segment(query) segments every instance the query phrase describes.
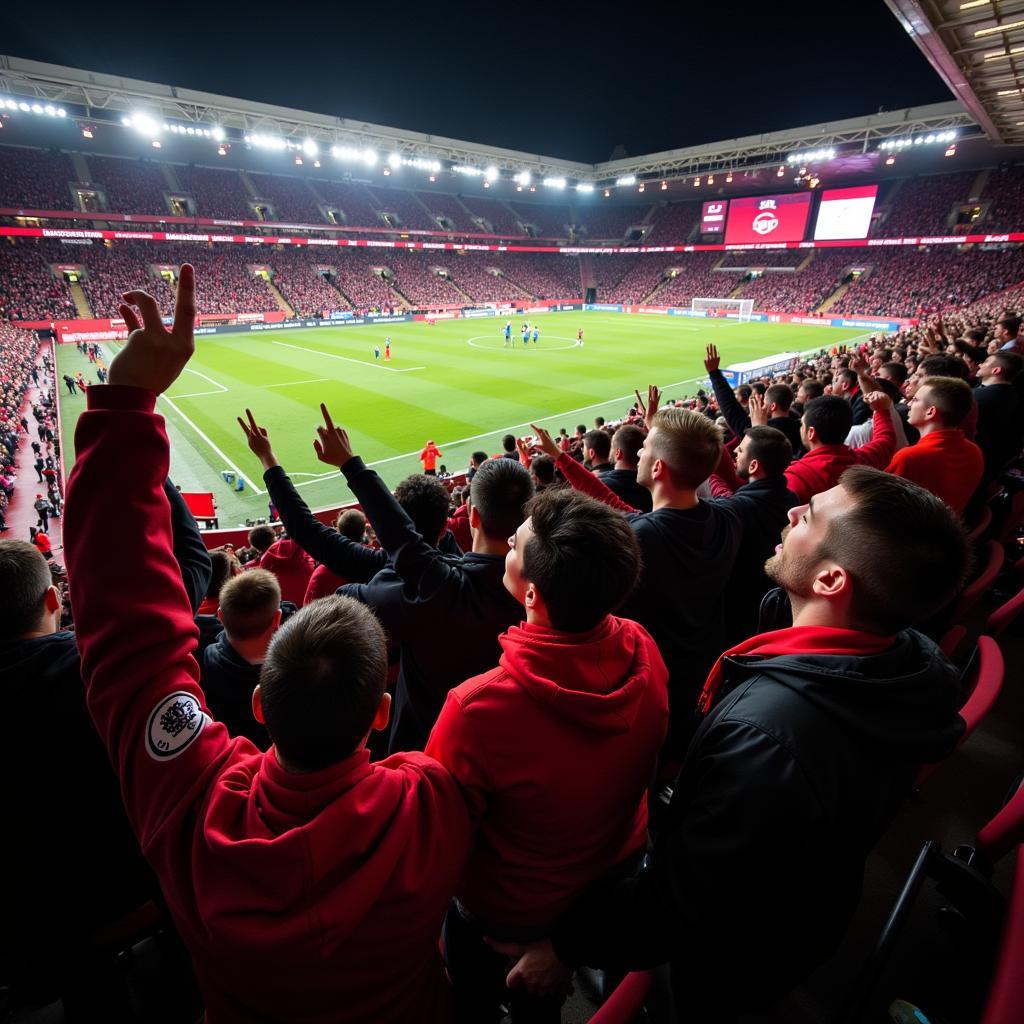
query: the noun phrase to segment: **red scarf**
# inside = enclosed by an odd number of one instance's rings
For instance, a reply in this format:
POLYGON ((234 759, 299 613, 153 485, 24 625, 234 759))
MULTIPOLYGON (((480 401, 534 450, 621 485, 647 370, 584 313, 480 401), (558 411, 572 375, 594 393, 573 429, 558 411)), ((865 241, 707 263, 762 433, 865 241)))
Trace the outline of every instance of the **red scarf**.
POLYGON ((864 656, 881 653, 892 646, 894 639, 856 630, 817 626, 788 627, 755 636, 725 651, 715 663, 706 681, 697 703, 698 713, 706 714, 717 696, 724 679, 722 664, 724 658, 735 655, 755 655, 766 657, 803 654, 864 656))

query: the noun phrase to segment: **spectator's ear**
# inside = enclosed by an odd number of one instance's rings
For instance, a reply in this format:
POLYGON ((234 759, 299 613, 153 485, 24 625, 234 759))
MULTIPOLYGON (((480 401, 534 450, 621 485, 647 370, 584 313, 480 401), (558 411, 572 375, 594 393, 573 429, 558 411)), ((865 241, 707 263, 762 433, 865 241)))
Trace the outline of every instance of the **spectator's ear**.
POLYGON ((219 621, 222 621, 221 609, 219 605, 216 611, 216 616, 219 621))
POLYGON ((469 514, 469 523, 472 530, 479 530, 481 526, 479 513, 476 507, 468 497, 467 502, 469 514))
POLYGON ((391 696, 388 692, 384 692, 381 699, 371 727, 372 731, 383 731, 387 726, 390 718, 391 696))
POLYGON ((265 724, 265 720, 262 708, 261 690, 258 684, 252 693, 251 704, 253 716, 258 723, 265 724))
POLYGON ((280 606, 275 613, 270 632, 276 632, 281 623, 282 615, 282 611, 280 606))
POLYGON ((60 592, 56 586, 51 585, 44 594, 44 604, 46 611, 50 613, 59 612, 62 607, 62 601, 60 592))

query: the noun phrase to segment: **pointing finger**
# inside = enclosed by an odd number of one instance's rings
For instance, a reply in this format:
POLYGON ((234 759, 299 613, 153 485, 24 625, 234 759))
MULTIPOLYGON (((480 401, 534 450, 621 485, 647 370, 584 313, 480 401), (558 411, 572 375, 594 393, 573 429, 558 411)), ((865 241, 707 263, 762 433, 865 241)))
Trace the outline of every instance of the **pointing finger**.
POLYGON ((125 320, 126 326, 130 332, 142 328, 134 309, 125 303, 119 305, 119 310, 123 319, 125 320))
POLYGON ((194 269, 191 265, 186 263, 180 267, 176 296, 173 329, 175 333, 184 336, 191 336, 194 329, 195 313, 195 278, 194 269))
POLYGON ((125 300, 136 306, 141 310, 145 327, 150 330, 163 329, 163 324, 159 308, 155 299, 145 291, 140 290, 124 293, 125 300))

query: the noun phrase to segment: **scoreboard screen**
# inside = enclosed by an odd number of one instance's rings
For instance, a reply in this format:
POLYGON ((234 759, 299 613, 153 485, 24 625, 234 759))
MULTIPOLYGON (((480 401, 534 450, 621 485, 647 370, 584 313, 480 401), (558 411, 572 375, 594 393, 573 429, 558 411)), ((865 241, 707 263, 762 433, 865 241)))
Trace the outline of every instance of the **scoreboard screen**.
POLYGON ((802 241, 804 237, 810 210, 812 196, 809 192, 768 196, 758 196, 731 200, 727 222, 725 244, 743 244, 802 241))
POLYGON ((701 234, 712 234, 724 232, 728 204, 727 200, 703 202, 701 221, 701 234))
POLYGON ((871 185, 827 190, 822 193, 814 234, 814 240, 864 239, 868 235, 871 224, 871 218, 878 191, 877 185, 871 185))

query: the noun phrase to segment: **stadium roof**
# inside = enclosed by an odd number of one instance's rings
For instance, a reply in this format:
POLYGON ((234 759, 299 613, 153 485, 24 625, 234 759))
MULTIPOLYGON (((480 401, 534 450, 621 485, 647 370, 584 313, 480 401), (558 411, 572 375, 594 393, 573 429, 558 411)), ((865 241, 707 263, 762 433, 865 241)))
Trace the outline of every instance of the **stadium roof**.
POLYGON ((1024 0, 885 0, 911 37, 992 143, 1014 145, 1024 144, 1024 0))
POLYGON ((339 147, 339 159, 357 159, 369 151, 397 161, 447 161, 455 169, 471 170, 478 174, 491 167, 506 177, 528 171, 539 181, 579 183, 601 187, 635 176, 638 181, 728 170, 741 170, 778 163, 797 153, 856 153, 878 148, 885 141, 956 130, 961 138, 982 135, 981 119, 955 101, 886 112, 618 160, 590 164, 532 154, 187 89, 0 55, 0 97, 61 106, 75 121, 133 126, 140 131, 184 130, 184 126, 239 144, 295 149, 318 147, 321 153, 339 147))

